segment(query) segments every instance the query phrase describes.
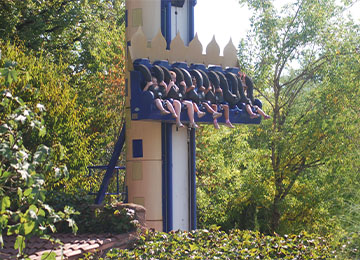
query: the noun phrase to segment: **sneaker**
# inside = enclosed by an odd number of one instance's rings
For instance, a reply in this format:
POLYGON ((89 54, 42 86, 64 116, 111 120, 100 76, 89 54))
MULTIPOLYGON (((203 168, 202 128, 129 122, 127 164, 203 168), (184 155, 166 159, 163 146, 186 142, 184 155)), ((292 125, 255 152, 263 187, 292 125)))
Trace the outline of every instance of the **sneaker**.
POLYGON ((199 127, 195 122, 194 123, 190 123, 189 126, 191 128, 195 128, 195 129, 199 127))
POLYGON ((202 111, 199 111, 197 112, 198 118, 203 118, 201 117, 205 116, 206 113, 202 111))
POLYGON ((170 114, 170 112, 164 109, 165 110, 161 110, 160 113, 162 115, 166 115, 170 114))
POLYGON ((185 126, 180 122, 176 122, 176 126, 177 128, 181 128, 185 126))
POLYGON ((254 119, 260 117, 260 116, 261 115, 257 114, 254 113, 250 115, 250 119, 254 119))
POLYGON ((212 115, 213 119, 216 119, 222 116, 222 113, 216 112, 215 111, 212 115))
POLYGON ((225 125, 230 128, 234 128, 234 127, 230 121, 226 121, 225 125))
POLYGON ((265 121, 266 119, 270 119, 272 117, 268 115, 265 115, 264 117, 265 121))

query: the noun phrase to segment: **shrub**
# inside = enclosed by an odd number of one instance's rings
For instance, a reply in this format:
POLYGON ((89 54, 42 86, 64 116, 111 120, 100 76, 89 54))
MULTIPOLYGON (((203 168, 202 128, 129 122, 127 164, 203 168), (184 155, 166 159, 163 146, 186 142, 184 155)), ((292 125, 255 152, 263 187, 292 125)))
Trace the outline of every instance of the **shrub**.
MULTIPOLYGON (((80 213, 73 218, 79 228, 77 233, 115 233, 120 234, 135 229, 136 225, 136 221, 134 219, 134 213, 132 210, 124 209, 118 210, 114 202, 110 202, 101 207, 97 206, 91 206, 94 200, 93 196, 88 195, 83 191, 77 191, 76 193, 72 194, 55 191, 47 193, 47 202, 56 209, 60 209, 67 205, 72 207, 80 213)), ((58 223, 57 228, 58 232, 66 233, 71 231, 68 226, 63 223, 58 223)))
MULTIPOLYGON (((43 124, 41 115, 34 113, 19 97, 13 97, 9 91, 3 91, 1 94, 0 107, 1 114, 0 121, 0 221, 0 243, 3 244, 2 234, 16 235, 16 239, 14 248, 19 250, 18 256, 22 256, 26 245, 24 241, 34 235, 46 235, 49 231, 56 232, 55 223, 63 220, 67 221, 73 232, 76 232, 76 226, 70 215, 75 213, 71 207, 65 206, 62 211, 55 211, 52 207, 45 203, 45 184, 43 172, 52 172, 55 179, 67 173, 66 167, 57 165, 51 160, 52 150, 43 144, 33 147, 31 151, 23 142, 23 136, 30 132, 37 133, 41 138, 46 132, 43 124)), ((41 110, 45 109, 41 104, 38 104, 37 108, 41 110)), ((0 73, 4 74, 4 70, 0 73)))
POLYGON ((168 233, 149 231, 143 235, 135 246, 133 250, 127 250, 113 249, 108 252, 104 259, 333 259, 336 255, 341 253, 341 245, 331 237, 320 237, 314 234, 310 234, 303 232, 297 235, 286 235, 282 236, 276 235, 271 236, 262 234, 258 232, 248 231, 232 230, 228 233, 221 231, 216 227, 212 227, 209 231, 205 229, 187 232, 183 231, 172 232, 168 233))

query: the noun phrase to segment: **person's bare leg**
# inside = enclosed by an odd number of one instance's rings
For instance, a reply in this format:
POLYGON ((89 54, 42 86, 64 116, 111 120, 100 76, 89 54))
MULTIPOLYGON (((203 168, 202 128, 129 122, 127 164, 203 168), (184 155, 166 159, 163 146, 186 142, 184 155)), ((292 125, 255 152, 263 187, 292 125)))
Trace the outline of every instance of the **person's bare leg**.
POLYGON ((231 128, 235 128, 234 127, 230 121, 229 116, 229 106, 227 105, 223 105, 225 120, 226 120, 225 125, 231 128))
POLYGON ((220 127, 217 121, 217 119, 214 119, 213 122, 215 130, 216 129, 220 129, 220 127))
POLYGON ((202 111, 201 112, 196 103, 192 102, 193 104, 194 112, 198 113, 197 114, 199 119, 200 118, 203 117, 206 113, 202 111))
POLYGON ((195 122, 194 119, 194 110, 193 103, 190 101, 186 100, 182 102, 186 105, 187 109, 187 111, 190 123, 189 126, 192 128, 196 128, 198 127, 195 122))
POLYGON ((193 106, 194 112, 198 112, 199 110, 199 109, 196 103, 192 102, 193 106))
POLYGON ((174 118, 177 118, 178 117, 175 111, 173 106, 169 100, 166 100, 166 105, 168 109, 171 113, 174 118))
POLYGON ((181 123, 180 118, 181 108, 181 104, 178 100, 174 100, 173 103, 173 105, 175 110, 176 116, 177 114, 176 121, 176 126, 179 127, 183 127, 185 126, 181 123))
MULTIPOLYGON (((215 117, 213 121, 214 127, 215 129, 219 129, 220 128, 216 118, 215 117)), ((217 113, 217 105, 216 104, 212 104, 211 106, 215 113, 216 111, 217 113)))
POLYGON ((217 106, 216 104, 212 104, 211 107, 210 106, 208 107, 212 109, 213 113, 212 112, 213 119, 216 119, 222 116, 222 113, 218 112, 217 111, 217 106))
POLYGON ((226 105, 221 106, 223 107, 224 111, 225 120, 229 120, 229 107, 230 106, 226 105))
POLYGON ((217 112, 217 105, 216 104, 212 104, 211 106, 214 111, 217 112))
POLYGON ((162 107, 162 103, 161 100, 157 98, 156 100, 155 98, 155 102, 154 100, 156 106, 160 111, 161 115, 166 115, 170 113, 169 111, 165 110, 163 106, 162 107))
POLYGON ((187 100, 185 100, 184 102, 183 100, 183 104, 187 107, 187 112, 190 122, 193 123, 194 121, 194 109, 192 104, 193 103, 187 100))
POLYGON ((246 110, 250 116, 251 120, 252 119, 259 117, 260 115, 253 113, 253 110, 252 112, 251 108, 249 104, 246 105, 246 110))
POLYGON ((215 112, 213 108, 207 103, 203 103, 203 104, 208 112, 211 114, 213 114, 215 112))
POLYGON ((257 113, 259 113, 262 117, 263 115, 264 119, 270 119, 271 117, 265 113, 262 109, 257 106, 254 106, 255 110, 256 108, 257 113))

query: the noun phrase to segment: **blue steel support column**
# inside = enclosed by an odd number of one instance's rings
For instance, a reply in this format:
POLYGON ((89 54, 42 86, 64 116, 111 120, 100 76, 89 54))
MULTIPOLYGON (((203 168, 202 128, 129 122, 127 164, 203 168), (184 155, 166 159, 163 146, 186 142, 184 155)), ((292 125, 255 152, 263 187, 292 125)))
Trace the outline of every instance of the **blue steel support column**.
POLYGON ((164 233, 167 229, 167 178, 167 158, 166 153, 167 155, 166 146, 166 123, 162 121, 161 128, 161 142, 162 148, 161 152, 162 168, 162 206, 163 226, 164 233))
POLYGON ((191 230, 195 230, 197 226, 197 224, 196 217, 197 219, 196 210, 196 144, 195 133, 195 129, 192 128, 190 132, 190 161, 191 166, 190 177, 190 222, 191 230))
POLYGON ((161 30, 164 37, 167 43, 167 49, 171 48, 170 47, 171 39, 171 0, 161 0, 161 30))
POLYGON ((166 8, 165 1, 163 0, 161 0, 161 31, 163 36, 165 37, 166 33, 166 25, 165 21, 166 15, 166 8))
POLYGON ((124 124, 121 132, 117 142, 115 146, 114 151, 111 158, 109 163, 99 191, 95 200, 95 204, 101 204, 105 196, 109 183, 114 171, 117 162, 121 152, 123 146, 125 142, 125 124, 124 124))
POLYGON ((189 12, 189 26, 188 31, 189 35, 189 43, 191 42, 194 37, 195 34, 194 29, 194 6, 196 5, 197 1, 195 0, 189 0, 189 6, 188 4, 189 12))
POLYGON ((168 217, 167 222, 167 230, 165 231, 171 231, 173 228, 173 188, 172 190, 173 184, 173 180, 172 176, 173 172, 173 168, 172 143, 172 124, 167 122, 166 127, 166 132, 167 160, 167 170, 168 168, 167 177, 167 185, 168 189, 167 194, 168 199, 167 200, 167 212, 168 210, 167 217, 168 217))
POLYGON ((166 232, 173 230, 173 205, 172 174, 172 123, 162 123, 162 159, 163 163, 162 170, 163 171, 162 176, 162 189, 163 189, 162 193, 163 199, 162 197, 163 220, 163 231, 166 232))

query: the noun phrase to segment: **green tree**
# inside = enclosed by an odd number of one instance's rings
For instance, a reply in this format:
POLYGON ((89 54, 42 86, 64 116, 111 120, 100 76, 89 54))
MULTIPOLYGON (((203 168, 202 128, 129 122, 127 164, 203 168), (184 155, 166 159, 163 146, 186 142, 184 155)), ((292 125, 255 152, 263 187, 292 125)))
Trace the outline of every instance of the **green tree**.
MULTIPOLYGON (((87 187, 81 183, 85 180, 77 177, 86 174, 86 166, 93 164, 106 164, 111 155, 114 143, 119 133, 124 114, 125 90, 125 53, 124 0, 94 1, 30 1, 9 1, 1 2, 2 7, 0 11, 0 36, 5 40, 1 42, 2 58, 0 66, 7 60, 15 61, 14 68, 11 73, 17 73, 19 80, 16 84, 9 82, 10 88, 30 106, 34 106, 37 102, 41 102, 48 108, 45 117, 46 126, 49 130, 47 136, 49 146, 60 140, 65 150, 60 160, 66 160, 71 178, 82 187, 87 187)), ((37 138, 32 136, 27 141, 37 143, 37 138)), ((56 185, 61 187, 64 183, 56 181, 56 185)), ((66 186, 70 189, 71 182, 67 181, 66 186)))
POLYGON ((97 46, 100 41, 111 41, 108 37, 94 39, 93 35, 101 33, 105 31, 110 32, 119 28, 125 23, 124 0, 107 0, 103 1, 91 0, 72 1, 66 0, 43 1, 29 0, 23 1, 1 1, 0 6, 0 38, 6 41, 10 40, 12 42, 19 41, 24 42, 26 47, 31 50, 36 51, 43 50, 56 62, 61 58, 67 63, 72 64, 76 64, 76 67, 89 67, 86 65, 94 63, 94 56, 91 54, 92 48, 97 46))
POLYGON ((0 61, 0 67, 4 67, 0 79, 0 89, 10 91, 24 101, 26 105, 35 110, 38 103, 42 104, 47 108, 43 115, 45 128, 49 130, 44 135, 40 136, 34 134, 30 131, 23 136, 23 141, 28 148, 35 147, 41 144, 48 146, 54 150, 54 155, 52 161, 66 164, 70 174, 65 186, 63 182, 58 179, 54 179, 51 174, 43 173, 46 178, 46 184, 50 187, 60 186, 63 190, 71 187, 72 179, 75 183, 81 181, 86 169, 93 157, 89 145, 90 141, 96 136, 86 132, 86 128, 90 126, 87 119, 82 118, 86 110, 77 104, 76 100, 76 96, 69 84, 69 77, 63 72, 67 70, 67 65, 62 63, 57 64, 53 63, 41 56, 37 58, 32 52, 26 52, 23 47, 18 47, 12 44, 4 44, 0 43, 0 49, 2 49, 2 58, 0 61), (9 81, 10 74, 13 78, 9 81))
POLYGON ((257 230, 263 230, 262 226, 266 226, 265 219, 260 215, 268 213, 262 207, 270 203, 270 198, 268 194, 271 187, 268 181, 270 177, 270 169, 265 170, 269 165, 269 157, 266 149, 254 149, 248 144, 252 127, 256 131, 262 131, 261 126, 250 126, 248 127, 244 125, 231 130, 224 128, 218 130, 214 130, 213 126, 205 126, 198 130, 197 135, 197 163, 196 167, 197 171, 197 206, 198 228, 207 228, 214 224, 221 226, 222 229, 228 231, 234 228, 257 230))
POLYGON ((251 21, 252 29, 247 38, 239 45, 240 66, 253 77, 259 96, 265 103, 265 109, 271 110, 272 122, 264 124, 261 131, 251 131, 249 142, 252 149, 268 149, 269 165, 260 170, 264 172, 272 171, 268 179, 271 183, 268 196, 272 197, 270 204, 260 205, 268 209, 267 219, 270 231, 286 232, 294 228, 311 228, 310 223, 321 218, 328 214, 320 211, 328 211, 331 205, 324 209, 323 197, 320 191, 324 191, 324 183, 328 191, 335 188, 343 188, 351 178, 350 172, 346 183, 335 185, 339 179, 331 179, 347 166, 341 165, 335 166, 335 161, 344 159, 348 154, 348 149, 354 149, 359 141, 348 136, 354 136, 359 123, 359 105, 356 101, 359 94, 359 26, 349 19, 344 17, 344 10, 356 1, 345 1, 341 7, 337 1, 315 1, 301 0, 288 4, 279 11, 274 6, 272 1, 238 1, 246 4, 254 12, 251 21))
POLYGON ((95 153, 93 163, 104 163, 109 157, 114 143, 119 133, 123 116, 125 82, 124 78, 125 60, 125 5, 124 0, 111 0, 101 1, 93 0, 71 1, 66 0, 44 1, 28 0, 24 1, 1 1, 0 6, 0 36, 5 42, 9 41, 17 45, 21 44, 25 46, 26 51, 33 51, 32 55, 41 56, 49 62, 67 64, 67 69, 62 71, 67 77, 67 81, 72 89, 71 94, 78 107, 82 107, 84 121, 89 122, 86 131, 90 134, 97 135, 97 138, 92 140, 89 145, 95 153))

